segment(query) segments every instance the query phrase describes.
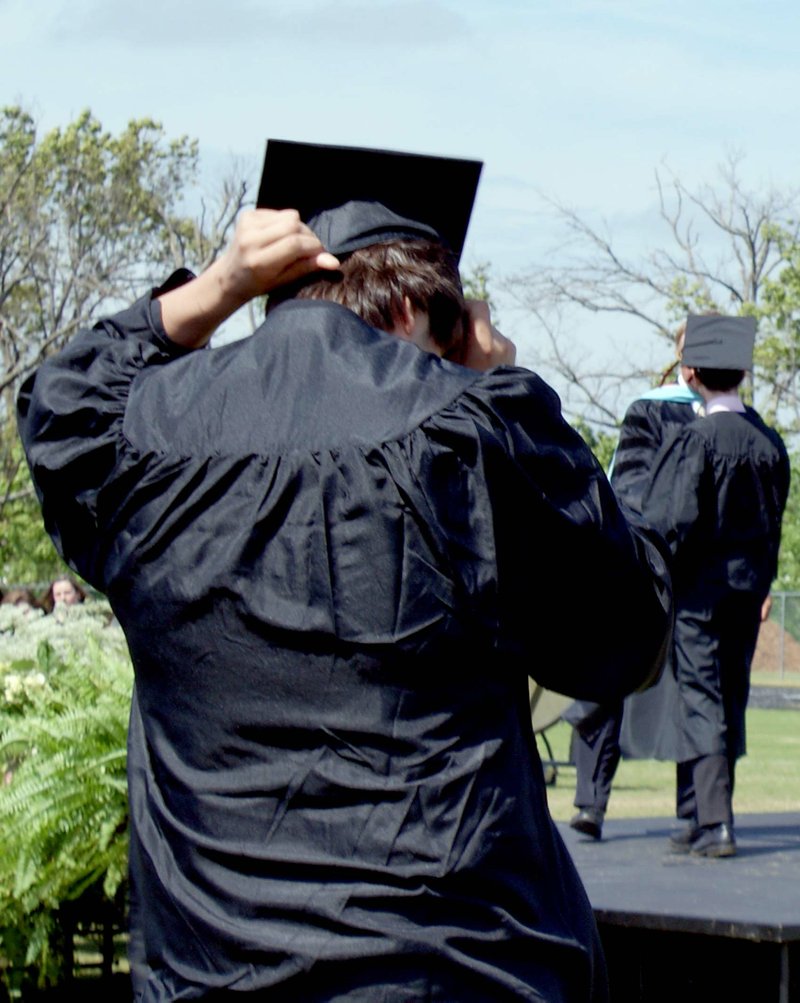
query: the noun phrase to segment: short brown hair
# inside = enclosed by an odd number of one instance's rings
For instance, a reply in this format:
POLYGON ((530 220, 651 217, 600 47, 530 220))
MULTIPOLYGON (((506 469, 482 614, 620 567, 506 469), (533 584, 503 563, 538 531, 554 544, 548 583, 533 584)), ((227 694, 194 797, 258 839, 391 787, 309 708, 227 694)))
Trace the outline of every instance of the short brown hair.
POLYGON ((744 370, 735 370, 705 367, 707 368, 695 368, 696 378, 709 390, 716 392, 735 391, 743 381, 745 374, 744 370))
POLYGON ((453 255, 440 244, 430 241, 395 240, 390 242, 373 244, 355 251, 341 262, 341 271, 316 275, 293 294, 298 298, 326 299, 347 307, 372 326, 383 330, 392 329, 404 312, 404 301, 406 296, 414 308, 428 314, 431 338, 438 347, 446 352, 456 347, 464 338, 467 322, 466 308, 457 264, 453 255))

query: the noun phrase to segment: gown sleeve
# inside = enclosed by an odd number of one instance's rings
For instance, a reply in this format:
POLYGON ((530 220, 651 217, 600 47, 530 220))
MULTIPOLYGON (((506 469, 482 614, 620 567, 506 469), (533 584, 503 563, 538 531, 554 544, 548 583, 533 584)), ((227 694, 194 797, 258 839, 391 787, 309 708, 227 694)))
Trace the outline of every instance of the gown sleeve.
POLYGON ((112 478, 119 479, 136 461, 124 437, 124 418, 129 394, 137 376, 149 367, 165 365, 188 352, 168 339, 161 325, 157 295, 190 279, 192 274, 181 269, 164 284, 120 313, 75 336, 59 354, 50 358, 24 383, 18 398, 18 427, 42 509, 45 526, 66 562, 95 587, 106 590, 99 554, 103 544, 101 495, 104 487, 112 478))
POLYGON ((665 541, 673 557, 679 562, 685 559, 691 539, 706 532, 700 516, 706 511, 701 500, 709 479, 713 479, 712 467, 706 462, 705 444, 703 440, 688 427, 679 431, 668 441, 656 459, 651 478, 643 497, 643 514, 646 521, 665 541))
MULTIPOLYGON (((671 584, 665 556, 656 541, 627 522, 604 473, 586 444, 562 417, 558 395, 534 374, 500 368, 470 391, 458 408, 470 414, 489 500, 483 508, 476 499, 472 506, 472 541, 478 540, 482 509, 491 511, 498 589, 498 635, 510 655, 525 658, 530 675, 546 688, 587 700, 609 702, 654 682, 660 673, 671 634, 671 584)), ((438 517, 445 525, 452 516, 442 511, 438 517)))
POLYGON ((653 460, 661 445, 661 429, 654 421, 651 411, 646 401, 636 401, 631 404, 623 420, 610 478, 616 495, 628 508, 637 513, 641 512, 642 497, 648 482, 653 460))

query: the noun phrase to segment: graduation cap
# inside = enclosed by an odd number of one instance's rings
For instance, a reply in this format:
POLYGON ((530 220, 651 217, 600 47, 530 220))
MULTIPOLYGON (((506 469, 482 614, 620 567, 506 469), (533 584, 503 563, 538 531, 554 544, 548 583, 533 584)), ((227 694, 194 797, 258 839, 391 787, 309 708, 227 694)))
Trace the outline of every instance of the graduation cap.
POLYGON ((276 209, 295 208, 328 250, 339 258, 363 246, 399 238, 436 240, 450 249, 458 261, 462 252, 482 166, 482 162, 372 149, 311 144, 269 139, 257 202, 257 206, 276 209))
POLYGON ((733 370, 752 370, 753 353, 756 331, 756 319, 751 317, 708 316, 688 315, 681 364, 695 368, 707 368, 733 370))

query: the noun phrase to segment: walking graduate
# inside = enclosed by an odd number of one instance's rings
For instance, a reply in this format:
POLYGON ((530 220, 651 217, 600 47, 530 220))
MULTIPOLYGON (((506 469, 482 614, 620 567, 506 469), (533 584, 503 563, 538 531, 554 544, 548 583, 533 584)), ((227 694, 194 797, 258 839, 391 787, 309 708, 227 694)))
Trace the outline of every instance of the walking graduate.
MULTIPOLYGON (((569 823, 574 829, 594 839, 600 839, 613 781, 623 750, 634 758, 655 758, 675 761, 677 753, 678 698, 669 652, 666 668, 656 685, 610 705, 576 700, 562 716, 574 726, 571 749, 576 769, 575 814, 569 823)), ((678 380, 650 389, 631 403, 624 416, 609 475, 613 489, 627 516, 646 532, 642 516, 642 500, 649 483, 655 461, 663 445, 679 427, 696 418, 702 407, 702 397, 688 386, 686 378, 691 373, 681 364, 686 324, 682 324, 675 337, 677 361, 668 369, 665 379, 679 366, 678 380)))
POLYGON ((752 364, 756 325, 754 319, 710 315, 688 317, 683 358, 689 386, 703 396, 705 416, 681 427, 657 460, 643 503, 644 520, 663 535, 674 557, 672 573, 676 607, 675 666, 679 695, 679 751, 677 769, 677 813, 685 826, 671 838, 672 850, 717 858, 736 855, 732 803, 736 759, 745 753, 745 712, 749 690, 750 666, 761 620, 761 609, 776 573, 782 517, 789 489, 789 460, 780 436, 739 399, 738 387, 752 364))

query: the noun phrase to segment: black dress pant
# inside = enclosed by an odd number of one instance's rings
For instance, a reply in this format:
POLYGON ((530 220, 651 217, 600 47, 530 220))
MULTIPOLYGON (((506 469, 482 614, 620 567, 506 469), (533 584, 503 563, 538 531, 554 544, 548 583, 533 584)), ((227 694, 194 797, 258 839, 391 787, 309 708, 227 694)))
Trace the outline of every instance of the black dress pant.
POLYGON ((733 825, 732 803, 735 769, 735 757, 729 760, 727 756, 716 754, 700 757, 691 761, 678 763, 676 773, 677 801, 677 816, 700 826, 709 826, 723 823, 733 825))
POLYGON ((732 822, 732 800, 736 759, 745 752, 745 713, 749 689, 750 668, 760 625, 761 598, 751 593, 730 590, 715 599, 714 603, 688 602, 679 605, 675 629, 675 648, 684 753, 677 765, 677 815, 703 826, 732 822))
POLYGON ((602 715, 594 715, 590 724, 576 725, 572 742, 572 755, 576 768, 576 792, 574 802, 575 806, 583 809, 590 808, 605 813, 608 804, 613 780, 620 758, 619 738, 622 720, 622 703, 604 708, 602 715))

